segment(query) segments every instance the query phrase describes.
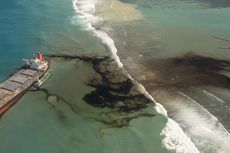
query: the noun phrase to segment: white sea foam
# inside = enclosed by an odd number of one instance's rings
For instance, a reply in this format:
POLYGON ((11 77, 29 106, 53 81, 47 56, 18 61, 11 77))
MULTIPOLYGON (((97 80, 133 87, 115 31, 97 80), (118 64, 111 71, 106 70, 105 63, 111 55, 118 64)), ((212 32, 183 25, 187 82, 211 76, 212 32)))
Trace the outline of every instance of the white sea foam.
POLYGON ((212 93, 205 90, 203 90, 204 93, 209 96, 213 98, 217 101, 221 103, 225 103, 225 101, 220 98, 212 93))
MULTIPOLYGON (((117 49, 113 40, 107 33, 101 30, 96 26, 94 25, 98 25, 98 22, 102 23, 103 19, 94 15, 96 10, 95 9, 95 5, 97 2, 97 0, 73 0, 73 4, 74 10, 79 14, 77 14, 79 19, 81 19, 81 20, 84 25, 85 29, 91 32, 98 38, 105 47, 111 53, 111 57, 115 59, 120 67, 122 68, 123 66, 117 54, 117 49)), ((163 138, 162 142, 165 147, 169 150, 174 151, 177 153, 197 153, 199 152, 195 146, 192 142, 186 135, 180 127, 176 122, 169 118, 168 119, 167 123, 164 129, 162 130, 161 135, 163 138)), ((164 108, 163 106, 158 103, 157 104, 153 98, 145 89, 142 85, 138 83, 127 73, 127 75, 138 87, 140 92, 144 94, 156 104, 155 108, 158 112, 159 113, 166 117, 167 117, 167 112, 164 108)))
POLYGON ((196 147, 187 136, 186 136, 181 128, 176 122, 169 118, 167 123, 166 126, 161 133, 165 138, 163 139, 163 143, 166 147, 168 149, 176 152, 177 153, 197 153, 199 152, 196 147))
POLYGON ((95 5, 97 1, 98 0, 73 0, 73 5, 75 10, 82 21, 85 25, 86 29, 87 30, 93 33, 96 37, 100 39, 101 43, 105 46, 106 49, 110 51, 112 58, 114 58, 117 62, 120 67, 124 66, 123 65, 120 60, 117 54, 117 49, 113 40, 107 33, 101 30, 94 26, 99 22, 102 22, 103 20, 103 19, 94 15, 95 11, 95 5))
POLYGON ((225 153, 230 152, 230 148, 229 144, 230 140, 230 135, 229 133, 219 121, 219 120, 193 99, 187 95, 181 92, 177 92, 181 95, 187 99, 187 100, 180 104, 176 105, 177 110, 178 110, 177 114, 174 114, 174 117, 181 121, 186 127, 187 127, 189 132, 193 137, 195 139, 197 139, 195 143, 197 144, 197 146, 201 147, 205 146, 206 148, 206 152, 210 152, 211 151, 221 153, 225 153))

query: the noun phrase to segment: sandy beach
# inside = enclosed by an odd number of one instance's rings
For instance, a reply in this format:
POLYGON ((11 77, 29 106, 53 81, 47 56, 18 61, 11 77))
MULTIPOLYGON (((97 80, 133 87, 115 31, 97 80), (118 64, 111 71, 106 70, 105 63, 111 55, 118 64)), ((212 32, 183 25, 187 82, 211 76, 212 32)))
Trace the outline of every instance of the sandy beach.
POLYGON ((97 8, 96 15, 102 17, 105 21, 114 22, 112 23, 127 22, 134 21, 143 19, 143 17, 142 13, 138 10, 137 9, 137 5, 123 3, 118 0, 99 0, 97 4, 97 8))

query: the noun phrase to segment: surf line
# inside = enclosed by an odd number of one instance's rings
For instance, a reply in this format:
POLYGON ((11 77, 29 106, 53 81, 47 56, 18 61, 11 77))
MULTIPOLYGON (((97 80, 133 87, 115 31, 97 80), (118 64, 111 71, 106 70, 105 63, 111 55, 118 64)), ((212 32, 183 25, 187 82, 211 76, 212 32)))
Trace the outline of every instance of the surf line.
MULTIPOLYGON (((200 104, 196 101, 187 95, 180 91, 178 91, 178 95, 179 94, 186 98, 196 105, 200 108, 202 109, 202 111, 206 112, 215 122, 219 124, 219 125, 224 131, 226 133, 229 135, 229 133, 225 128, 214 115, 213 115, 206 109, 200 104)), ((203 91, 205 91, 204 89, 203 91)))
POLYGON ((186 135, 178 124, 167 116, 167 112, 163 106, 155 101, 151 95, 147 92, 143 85, 139 83, 131 77, 131 76, 125 69, 124 71, 123 65, 119 58, 117 54, 117 49, 113 40, 107 33, 101 30, 99 29, 101 28, 96 27, 97 23, 103 23, 103 19, 95 15, 96 10, 95 6, 97 2, 97 0, 73 0, 72 3, 73 3, 73 7, 76 13, 77 13, 77 17, 79 18, 86 29, 84 29, 88 31, 95 35, 101 42, 104 46, 106 50, 110 53, 112 58, 116 61, 118 65, 127 75, 132 82, 138 87, 139 91, 156 104, 155 108, 158 113, 161 114, 167 118, 168 120, 165 127, 160 134, 160 135, 164 137, 162 141, 163 145, 169 150, 175 151, 177 153, 199 153, 198 149, 196 147, 192 142, 188 136, 186 135))

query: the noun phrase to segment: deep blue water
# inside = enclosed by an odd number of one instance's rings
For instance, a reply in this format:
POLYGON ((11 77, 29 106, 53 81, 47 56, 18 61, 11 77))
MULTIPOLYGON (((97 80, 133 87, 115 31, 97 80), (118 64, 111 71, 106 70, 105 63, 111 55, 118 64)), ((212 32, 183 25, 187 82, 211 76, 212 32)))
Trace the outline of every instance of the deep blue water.
POLYGON ((84 31, 79 28, 80 25, 72 23, 74 13, 71 0, 38 0, 1 0, 0 3, 0 54, 1 52, 0 61, 0 82, 7 78, 10 74, 14 73, 23 63, 21 61, 22 58, 27 58, 31 57, 34 52, 42 51, 43 53, 58 52, 65 50, 66 51, 80 51, 92 50, 92 48, 100 48, 99 44, 97 43, 91 35, 84 31), (87 44, 90 40, 92 38, 92 42, 90 46, 87 44))
POLYGON ((71 9, 67 9, 67 5, 63 1, 41 0, 43 1, 27 0, 1 0, 0 3, 0 50, 1 54, 0 61, 0 80, 5 79, 9 74, 14 72, 16 68, 22 65, 21 59, 27 57, 31 57, 32 53, 36 51, 46 51, 50 46, 46 46, 46 39, 52 36, 52 29, 60 30, 60 25, 64 23, 67 18, 70 14, 71 9), (65 11, 57 11, 62 7, 61 9, 65 11), (60 5, 61 2, 64 5, 60 5), (52 3, 52 5, 49 4, 52 3))

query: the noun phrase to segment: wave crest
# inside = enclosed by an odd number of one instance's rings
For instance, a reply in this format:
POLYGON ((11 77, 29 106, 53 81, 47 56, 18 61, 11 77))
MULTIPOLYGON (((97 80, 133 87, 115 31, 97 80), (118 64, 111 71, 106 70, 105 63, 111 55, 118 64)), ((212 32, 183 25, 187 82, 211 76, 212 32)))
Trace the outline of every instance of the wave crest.
MULTIPOLYGON (((140 92, 146 95, 146 97, 150 99, 154 102, 156 103, 155 110, 156 108, 157 112, 161 114, 167 118, 168 120, 165 127, 160 134, 163 138, 162 142, 165 147, 169 150, 174 151, 177 153, 200 153, 190 139, 183 131, 179 125, 174 121, 171 119, 167 117, 167 112, 162 105, 156 102, 151 95, 147 92, 143 86, 135 81, 127 72, 127 76, 136 84, 139 89, 140 92)), ((80 19, 84 26, 86 30, 87 30, 96 36, 101 42, 104 46, 106 50, 107 50, 111 53, 111 57, 116 61, 119 67, 123 68, 123 65, 120 60, 117 54, 117 49, 113 40, 107 33, 100 29, 101 23, 103 23, 103 19, 99 17, 94 15, 96 11, 95 6, 97 2, 97 0, 73 0, 73 5, 74 9, 78 14, 78 18, 80 19)))

